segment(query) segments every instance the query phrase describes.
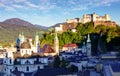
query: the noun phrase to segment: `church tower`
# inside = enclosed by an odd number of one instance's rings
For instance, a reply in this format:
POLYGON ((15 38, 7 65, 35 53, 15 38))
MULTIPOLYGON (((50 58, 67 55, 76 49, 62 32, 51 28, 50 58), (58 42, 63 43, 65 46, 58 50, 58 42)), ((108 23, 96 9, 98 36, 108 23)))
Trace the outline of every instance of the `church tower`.
POLYGON ((35 44, 34 42, 36 48, 36 52, 40 51, 40 50, 39 47, 40 49, 39 45, 40 47, 39 40, 39 36, 36 32, 35 40, 35 44))
POLYGON ((87 56, 90 57, 91 57, 91 44, 90 35, 88 34, 86 47, 87 47, 87 56))
POLYGON ((55 32, 54 45, 54 49, 57 55, 59 55, 59 42, 57 34, 57 32, 55 32))
POLYGON ((19 33, 20 44, 22 44, 25 40, 25 38, 23 34, 24 33, 20 34, 19 33))

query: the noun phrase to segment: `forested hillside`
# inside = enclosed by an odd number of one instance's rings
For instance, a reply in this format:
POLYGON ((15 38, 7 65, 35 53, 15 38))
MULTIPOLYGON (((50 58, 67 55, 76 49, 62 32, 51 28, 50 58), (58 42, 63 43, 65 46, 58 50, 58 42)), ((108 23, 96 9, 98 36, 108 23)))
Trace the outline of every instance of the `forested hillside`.
MULTIPOLYGON (((114 50, 120 50, 120 44, 119 46, 120 40, 120 26, 114 27, 110 27, 102 25, 100 25, 96 27, 94 27, 92 22, 84 24, 79 23, 76 28, 77 30, 77 32, 75 33, 70 31, 70 30, 66 32, 61 33, 63 34, 58 34, 59 40, 60 49, 64 44, 73 43, 77 43, 79 46, 83 44, 82 43, 86 41, 87 37, 87 34, 90 34, 92 43, 92 50, 94 50, 94 54, 97 50, 100 51, 104 52, 114 50)), ((54 36, 54 32, 53 31, 48 33, 43 34, 45 35, 41 38, 41 48, 44 44, 48 44, 53 45, 54 36)))

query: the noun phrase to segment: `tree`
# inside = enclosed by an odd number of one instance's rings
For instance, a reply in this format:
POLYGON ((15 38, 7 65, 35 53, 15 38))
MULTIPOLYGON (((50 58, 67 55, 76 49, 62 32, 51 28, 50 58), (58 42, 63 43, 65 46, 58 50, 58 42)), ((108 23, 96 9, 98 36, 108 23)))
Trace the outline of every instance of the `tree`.
POLYGON ((60 60, 59 56, 55 56, 54 63, 54 68, 59 68, 60 64, 60 60))
POLYGON ((108 44, 111 40, 111 39, 116 37, 117 36, 116 33, 116 28, 109 28, 107 31, 107 34, 106 35, 107 37, 106 40, 108 44))
POLYGON ((66 68, 66 67, 68 64, 68 62, 63 59, 65 58, 62 58, 62 60, 60 64, 60 67, 65 68, 66 68))
POLYGON ((84 24, 85 28, 85 34, 94 33, 94 26, 93 22, 89 22, 84 24))
POLYGON ((70 71, 73 72, 78 72, 78 67, 77 67, 73 65, 72 64, 69 68, 70 71))

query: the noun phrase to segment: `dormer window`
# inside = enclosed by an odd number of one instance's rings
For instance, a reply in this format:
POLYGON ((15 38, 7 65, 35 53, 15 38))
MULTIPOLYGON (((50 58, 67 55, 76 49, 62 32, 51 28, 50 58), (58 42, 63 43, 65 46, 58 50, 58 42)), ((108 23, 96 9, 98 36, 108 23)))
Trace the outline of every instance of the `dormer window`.
POLYGON ((26 64, 30 64, 30 62, 28 60, 24 63, 26 64))

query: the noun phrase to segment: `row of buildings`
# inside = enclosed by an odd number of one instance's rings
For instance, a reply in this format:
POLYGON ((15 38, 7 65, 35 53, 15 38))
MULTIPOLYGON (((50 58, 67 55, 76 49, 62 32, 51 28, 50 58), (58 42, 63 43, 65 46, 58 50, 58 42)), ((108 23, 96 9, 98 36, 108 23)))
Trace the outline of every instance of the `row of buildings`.
MULTIPOLYGON (((55 53, 46 53, 48 54, 41 52, 40 48, 39 50, 40 44, 39 37, 37 34, 35 37, 34 45, 31 39, 31 36, 29 39, 25 38, 23 34, 19 35, 19 37, 16 42, 17 48, 15 52, 15 47, 14 49, 12 45, 12 47, 8 49, 2 48, 0 50, 3 50, 0 54, 3 55, 1 59, 0 60, 0 64, 2 64, 0 67, 2 70, 0 71, 4 72, 2 74, 0 73, 1 76, 38 76, 40 73, 40 71, 47 70, 49 70, 45 68, 50 66, 48 65, 52 63, 53 63, 54 59, 54 55, 58 55, 61 61, 64 57, 65 62, 66 61, 70 63, 65 67, 67 68, 70 66, 74 65, 75 66, 78 68, 78 72, 77 72, 73 75, 78 76, 82 76, 80 75, 87 76, 119 76, 120 74, 119 64, 120 65, 119 59, 116 55, 116 53, 112 53, 102 54, 94 56, 92 56, 91 52, 94 50, 91 50, 91 42, 90 35, 88 34, 86 42, 83 42, 83 44, 81 48, 80 48, 75 44, 67 44, 63 46, 62 52, 59 51, 59 40, 57 36, 57 33, 55 33, 54 43, 54 47, 55 53)), ((71 76, 71 73, 67 73, 70 74, 71 76)), ((50 73, 48 76, 51 75, 50 73)), ((51 72, 53 73, 52 70, 51 72)), ((58 71, 60 71, 59 69, 58 71)), ((49 69, 50 71, 50 68, 49 69)))
POLYGON ((52 57, 59 54, 59 43, 57 35, 57 33, 55 34, 54 43, 54 52, 50 53, 43 52, 40 48, 40 45, 39 36, 40 35, 36 34, 35 39, 33 42, 32 37, 27 38, 23 35, 25 34, 19 34, 19 36, 16 41, 16 47, 12 46, 9 48, 2 48, 0 49, 1 51, 0 50, 1 60, 0 58, 1 62, 1 68, 2 66, 1 70, 3 73, 3 75, 2 76, 27 76, 25 75, 30 74, 30 76, 34 76, 35 72, 36 72, 40 69, 44 69, 45 67, 49 65, 49 63, 53 62, 55 60, 52 57))
MULTIPOLYGON (((29 38, 24 38, 26 37, 22 34, 19 35, 19 38, 17 38, 16 43, 16 48, 12 46, 11 47, 7 49, 8 48, 1 48, 2 51, 0 51, 1 57, 1 62, 2 66, 1 70, 3 73, 3 75, 8 76, 27 76, 27 74, 29 74, 33 76, 35 75, 38 70, 43 69, 44 69, 49 66, 50 63, 53 63, 54 59, 54 56, 57 55, 63 58, 68 56, 65 56, 65 54, 60 52, 59 49, 59 40, 57 34, 58 33, 55 33, 54 44, 54 48, 55 52, 49 53, 43 52, 40 48, 40 43, 38 34, 36 34, 34 42, 31 37, 29 38)), ((82 49, 82 53, 86 54, 84 55, 90 58, 91 56, 91 44, 90 35, 88 35, 88 38, 86 44, 87 42, 86 46, 84 43, 84 47, 82 49)), ((70 45, 66 47, 64 44, 62 51, 64 51, 68 52, 73 49, 78 48, 76 44, 75 48, 73 44, 70 44, 73 46, 70 46, 70 45)))

